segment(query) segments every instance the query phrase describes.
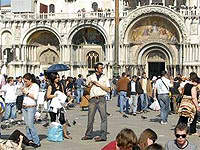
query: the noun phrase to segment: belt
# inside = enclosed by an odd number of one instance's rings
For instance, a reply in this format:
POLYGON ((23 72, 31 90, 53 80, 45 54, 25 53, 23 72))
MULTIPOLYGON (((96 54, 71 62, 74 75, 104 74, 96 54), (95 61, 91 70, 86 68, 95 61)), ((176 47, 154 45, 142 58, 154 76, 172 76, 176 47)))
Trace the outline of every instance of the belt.
POLYGON ((32 105, 26 106, 24 105, 21 107, 26 108, 31 108, 36 107, 36 105, 32 105))
POLYGON ((91 98, 93 98, 98 99, 106 97, 103 95, 101 96, 95 96, 91 98))
POLYGON ((169 95, 169 93, 163 93, 161 94, 157 94, 160 95, 169 95))
POLYGON ((192 99, 192 96, 190 96, 184 95, 183 98, 190 99, 192 99))

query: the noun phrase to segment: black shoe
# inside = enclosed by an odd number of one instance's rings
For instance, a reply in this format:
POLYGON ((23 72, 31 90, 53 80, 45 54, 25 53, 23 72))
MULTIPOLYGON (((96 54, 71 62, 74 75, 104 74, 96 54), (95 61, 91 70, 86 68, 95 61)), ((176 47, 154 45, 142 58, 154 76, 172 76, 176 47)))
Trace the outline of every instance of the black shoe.
POLYGON ((37 144, 33 143, 29 145, 35 148, 41 147, 41 144, 37 144))
POLYGON ((122 117, 127 118, 129 117, 125 114, 124 113, 122 117))
POLYGON ((147 119, 147 117, 142 115, 141 118, 143 119, 147 119))
POLYGON ((76 121, 74 120, 72 124, 75 125, 76 125, 76 121))

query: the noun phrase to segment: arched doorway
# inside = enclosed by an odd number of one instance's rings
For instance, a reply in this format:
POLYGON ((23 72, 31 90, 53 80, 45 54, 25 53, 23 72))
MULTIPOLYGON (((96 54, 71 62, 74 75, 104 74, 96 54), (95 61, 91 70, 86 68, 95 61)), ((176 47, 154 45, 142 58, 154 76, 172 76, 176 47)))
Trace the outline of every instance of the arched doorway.
POLYGON ((99 63, 99 54, 95 51, 91 51, 87 54, 86 58, 87 57, 88 71, 89 75, 90 74, 94 72, 94 66, 98 61, 99 63))
POLYGON ((59 57, 59 52, 60 50, 59 46, 60 44, 59 40, 54 33, 51 32, 46 30, 39 30, 30 35, 30 36, 27 41, 27 45, 32 45, 38 48, 33 50, 38 50, 32 53, 38 54, 36 59, 38 63, 39 61, 40 66, 39 67, 41 73, 44 69, 45 70, 51 65, 59 62, 60 58, 59 57))
POLYGON ((153 50, 155 51, 152 51, 148 54, 147 59, 148 65, 147 63, 148 67, 148 76, 150 79, 154 76, 160 76, 162 71, 164 71, 165 70, 167 58, 166 58, 165 54, 158 50, 153 50))

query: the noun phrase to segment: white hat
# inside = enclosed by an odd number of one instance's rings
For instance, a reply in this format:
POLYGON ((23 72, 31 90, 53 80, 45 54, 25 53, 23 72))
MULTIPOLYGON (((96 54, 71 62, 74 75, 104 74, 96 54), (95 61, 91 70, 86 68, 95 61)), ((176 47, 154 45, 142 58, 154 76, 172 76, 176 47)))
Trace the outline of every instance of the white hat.
POLYGON ((155 76, 153 76, 152 81, 158 80, 157 79, 157 77, 155 76))

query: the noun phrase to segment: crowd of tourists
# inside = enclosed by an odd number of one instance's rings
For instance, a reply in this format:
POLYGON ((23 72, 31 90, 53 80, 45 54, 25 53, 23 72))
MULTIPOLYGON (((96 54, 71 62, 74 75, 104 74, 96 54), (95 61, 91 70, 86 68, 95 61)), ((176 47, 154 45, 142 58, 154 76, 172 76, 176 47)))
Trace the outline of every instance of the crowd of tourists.
MULTIPOLYGON (((79 73, 78 78, 70 77, 60 76, 58 72, 43 73, 38 77, 30 73, 26 73, 23 77, 21 76, 16 78, 4 75, 0 75, 0 117, 2 123, 9 125, 16 121, 17 114, 23 114, 22 119, 26 126, 26 135, 17 130, 11 134, 8 141, 15 142, 20 149, 22 143, 29 146, 36 148, 41 146, 39 137, 34 124, 35 121, 46 120, 43 126, 47 127, 54 122, 59 122, 62 127, 63 132, 63 137, 67 139, 72 139, 68 130, 70 123, 66 116, 66 110, 82 103, 85 97, 87 102, 88 112, 88 117, 87 130, 81 140, 88 140, 95 139, 96 142, 107 141, 107 117, 109 114, 106 109, 107 101, 116 96, 118 97, 117 106, 122 117, 127 118, 141 114, 144 120, 146 118, 145 114, 149 112, 150 108, 156 110, 160 110, 160 124, 165 126, 168 122, 168 115, 171 113, 179 114, 179 119, 177 119, 177 125, 174 130, 176 139, 168 142, 165 146, 166 150, 182 149, 189 150, 194 150, 198 148, 187 140, 187 135, 195 134, 199 136, 196 129, 196 125, 199 118, 199 114, 200 108, 199 104, 200 94, 200 79, 195 72, 191 72, 189 78, 179 75, 174 78, 165 71, 162 71, 161 76, 155 76, 150 80, 144 71, 141 76, 132 75, 132 77, 123 71, 121 77, 115 77, 110 81, 103 72, 104 67, 102 63, 97 63, 94 67, 95 73, 88 75, 86 79, 79 73), (101 117, 100 135, 94 138, 93 130, 94 119, 97 109, 101 117), (86 92, 89 97, 86 97, 86 92)), ((127 128, 120 131, 115 140, 105 146, 102 150, 130 150, 134 149, 143 150, 162 150, 164 147, 156 143, 158 136, 152 129, 145 129, 138 140, 133 130, 127 128)), ((3 142, 0 141, 0 147, 3 142)))

